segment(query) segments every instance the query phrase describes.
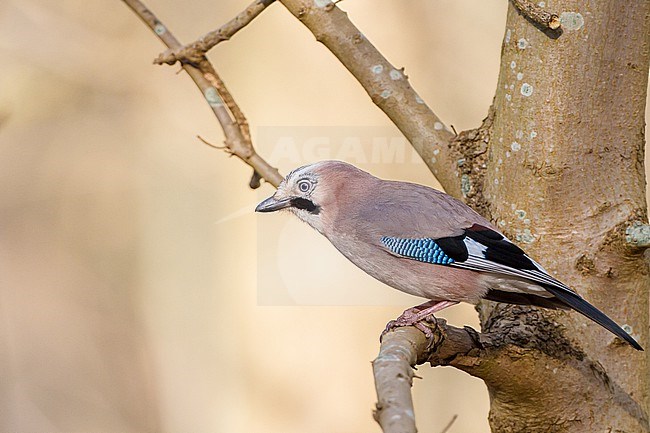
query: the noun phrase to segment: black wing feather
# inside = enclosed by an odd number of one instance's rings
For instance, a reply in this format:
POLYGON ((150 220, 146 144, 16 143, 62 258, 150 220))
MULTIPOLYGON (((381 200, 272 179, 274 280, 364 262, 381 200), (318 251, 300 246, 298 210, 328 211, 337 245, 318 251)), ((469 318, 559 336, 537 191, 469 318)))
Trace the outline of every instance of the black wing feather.
POLYGON ((523 270, 537 270, 538 268, 530 258, 528 258, 523 250, 514 244, 510 242, 499 233, 486 227, 475 224, 472 227, 465 229, 463 234, 458 236, 435 239, 435 241, 446 254, 457 262, 465 262, 469 257, 469 253, 465 242, 465 238, 469 238, 485 246, 484 258, 492 262, 513 268, 523 270))
MULTIPOLYGON (((400 245, 400 250, 396 252, 403 256, 429 262, 478 271, 491 272, 525 279, 535 283, 543 288, 554 297, 538 296, 532 293, 489 290, 484 297, 490 300, 514 304, 535 305, 547 308, 571 308, 597 323, 631 345, 638 350, 644 349, 626 332, 612 320, 565 285, 548 274, 543 268, 528 257, 522 249, 512 243, 501 234, 486 227, 476 224, 464 230, 462 235, 436 239, 429 239, 432 245, 437 245, 452 261, 440 263, 435 256, 433 261, 422 256, 421 247, 406 246, 400 245)), ((414 239, 413 242, 422 242, 427 239, 414 239)))
POLYGON ((510 242, 497 232, 488 228, 476 224, 465 230, 465 235, 487 247, 485 253, 485 258, 494 262, 517 269, 530 270, 534 270, 538 269, 530 258, 528 258, 523 250, 516 245, 510 242))
POLYGON ((466 235, 460 235, 460 236, 441 238, 435 240, 436 244, 441 248, 446 255, 450 257, 454 260, 458 262, 463 262, 467 260, 469 256, 468 250, 466 246, 464 240, 466 235))

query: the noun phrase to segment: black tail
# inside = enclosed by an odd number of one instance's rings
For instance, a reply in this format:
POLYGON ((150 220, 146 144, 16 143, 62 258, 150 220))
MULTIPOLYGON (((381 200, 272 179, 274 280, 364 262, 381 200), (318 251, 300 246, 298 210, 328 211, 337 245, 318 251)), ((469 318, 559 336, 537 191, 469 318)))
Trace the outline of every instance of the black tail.
POLYGON ((643 351, 643 349, 636 340, 632 337, 611 319, 595 307, 590 304, 578 295, 565 289, 560 288, 548 285, 545 285, 545 289, 557 298, 581 314, 597 323, 628 343, 637 350, 643 351))

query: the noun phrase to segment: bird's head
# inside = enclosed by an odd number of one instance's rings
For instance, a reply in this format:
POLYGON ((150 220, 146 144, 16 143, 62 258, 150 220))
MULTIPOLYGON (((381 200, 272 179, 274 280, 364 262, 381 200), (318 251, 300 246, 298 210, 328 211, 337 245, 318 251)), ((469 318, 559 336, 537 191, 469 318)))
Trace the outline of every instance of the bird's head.
POLYGON ((340 210, 340 202, 358 186, 356 180, 375 178, 369 174, 349 164, 339 161, 322 161, 300 167, 290 172, 278 187, 275 194, 261 202, 256 208, 255 212, 272 212, 284 209, 288 209, 301 219, 323 234, 327 223, 333 221, 340 210))

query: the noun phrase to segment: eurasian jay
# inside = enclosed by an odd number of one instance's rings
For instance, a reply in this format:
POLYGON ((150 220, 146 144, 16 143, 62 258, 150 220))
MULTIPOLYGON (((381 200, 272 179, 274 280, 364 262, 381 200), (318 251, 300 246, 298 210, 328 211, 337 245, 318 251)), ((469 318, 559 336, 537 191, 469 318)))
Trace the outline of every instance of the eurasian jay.
POLYGON ((532 305, 547 308, 573 309, 599 324, 637 349, 643 350, 635 340, 612 320, 564 284, 553 277, 494 227, 490 222, 463 203, 444 193, 425 186, 404 182, 383 180, 342 161, 322 161, 295 169, 282 181, 274 195, 261 202, 255 212, 270 212, 287 209, 322 234, 347 258, 371 276, 395 289, 431 300, 408 311, 393 322, 393 326, 414 325, 429 335, 421 320, 447 307, 463 302, 474 304, 483 299, 513 304, 532 305))

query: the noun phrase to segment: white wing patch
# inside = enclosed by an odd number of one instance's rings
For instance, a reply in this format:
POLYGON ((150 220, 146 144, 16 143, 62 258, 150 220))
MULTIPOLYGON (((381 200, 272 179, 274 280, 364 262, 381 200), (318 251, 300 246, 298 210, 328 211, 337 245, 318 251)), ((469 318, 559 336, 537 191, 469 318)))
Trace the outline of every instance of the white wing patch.
POLYGON ((488 248, 484 245, 466 236, 463 241, 468 251, 469 256, 480 257, 485 258, 485 253, 488 248))

